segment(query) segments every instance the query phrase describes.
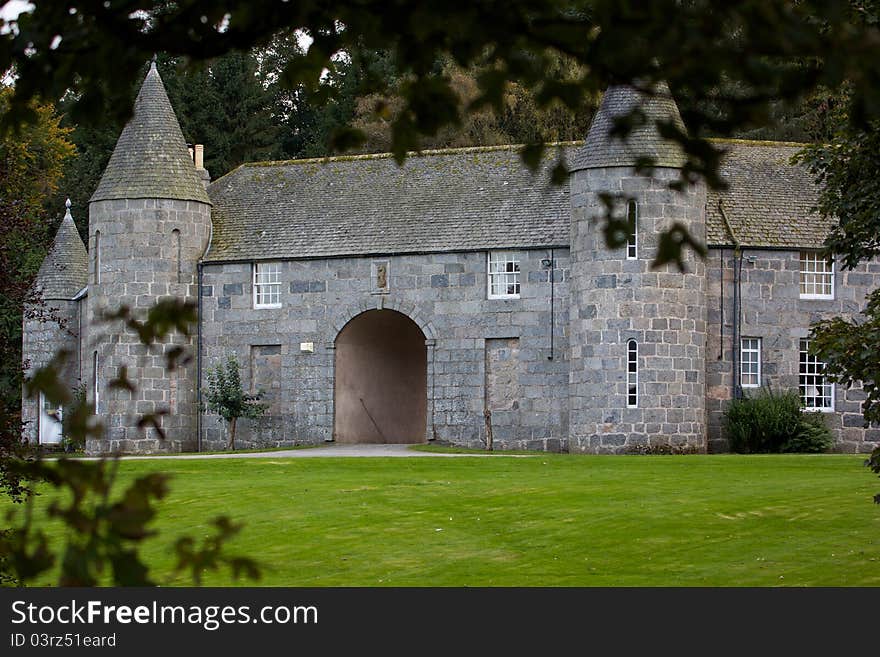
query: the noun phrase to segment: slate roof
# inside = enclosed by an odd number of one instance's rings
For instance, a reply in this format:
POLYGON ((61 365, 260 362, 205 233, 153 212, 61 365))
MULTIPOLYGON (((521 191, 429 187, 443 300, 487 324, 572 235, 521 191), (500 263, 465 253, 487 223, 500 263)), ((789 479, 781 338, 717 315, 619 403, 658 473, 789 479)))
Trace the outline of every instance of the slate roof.
POLYGON ((72 299, 87 284, 88 272, 88 255, 72 218, 68 205, 67 210, 57 231, 51 247, 39 270, 35 282, 35 287, 42 291, 42 299, 72 299))
POLYGON ((569 242, 569 212, 568 185, 552 186, 549 173, 560 152, 571 152, 571 146, 548 147, 538 171, 533 174, 522 164, 518 147, 491 147, 430 151, 410 156, 400 168, 388 154, 243 165, 210 185, 214 230, 207 260, 270 258, 298 258, 393 253, 433 252, 559 246, 569 242))
POLYGON ((751 246, 793 248, 819 248, 835 222, 824 220, 812 210, 818 199, 819 190, 805 166, 791 164, 790 160, 804 145, 794 143, 746 142, 734 140, 716 140, 714 144, 727 150, 720 167, 721 176, 730 185, 726 191, 708 191, 706 215, 708 243, 712 245, 731 245, 735 242, 724 225, 717 201, 722 200, 726 214, 736 238, 741 244, 751 246))
POLYGON ((97 188, 90 200, 153 198, 192 200, 206 203, 210 202, 190 157, 179 125, 154 62, 145 79, 135 102, 133 116, 123 130, 97 188))
MULTIPOLYGON (((579 141, 549 147, 538 172, 533 175, 521 161, 518 146, 453 149, 412 154, 400 168, 388 154, 266 163, 245 164, 210 185, 214 231, 206 261, 304 258, 401 253, 444 252, 512 248, 544 248, 569 245, 569 185, 552 186, 548 175, 560 154, 570 162, 583 147, 579 141)), ((818 192, 805 168, 788 163, 799 147, 792 144, 727 140, 715 142, 728 150, 720 172, 731 183, 729 190, 707 194, 707 231, 709 246, 727 246, 733 243, 717 210, 721 198, 738 240, 745 246, 795 248, 820 246, 830 226, 809 212, 818 192)))
POLYGON ((670 121, 681 130, 686 131, 679 111, 665 83, 657 86, 654 94, 648 94, 628 85, 617 85, 608 88, 604 94, 598 110, 592 121, 584 145, 577 153, 570 167, 572 171, 591 168, 627 166, 634 166, 640 159, 652 158, 654 166, 679 168, 685 163, 685 156, 677 144, 661 138, 655 122, 670 121), (610 133, 615 127, 615 119, 630 113, 635 106, 640 106, 644 114, 644 122, 633 127, 625 139, 610 133))

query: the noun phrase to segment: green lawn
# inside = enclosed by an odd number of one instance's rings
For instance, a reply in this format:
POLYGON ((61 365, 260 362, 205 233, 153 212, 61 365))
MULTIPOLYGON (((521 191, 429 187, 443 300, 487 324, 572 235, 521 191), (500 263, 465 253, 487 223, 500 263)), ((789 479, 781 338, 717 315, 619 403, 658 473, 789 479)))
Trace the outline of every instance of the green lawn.
MULTIPOLYGON (((204 520, 222 512, 247 523, 231 549, 257 558, 265 568, 261 585, 322 586, 880 586, 880 508, 871 502, 880 482, 862 463, 864 457, 833 455, 733 456, 647 456, 609 457, 544 455, 525 458, 344 458, 129 461, 121 464, 122 480, 156 469, 172 474, 171 493, 162 504, 157 537, 149 542, 144 555, 163 573, 171 566, 170 543, 183 532, 201 537, 208 531, 204 520)), ((226 573, 206 578, 206 585, 231 585, 226 573)))

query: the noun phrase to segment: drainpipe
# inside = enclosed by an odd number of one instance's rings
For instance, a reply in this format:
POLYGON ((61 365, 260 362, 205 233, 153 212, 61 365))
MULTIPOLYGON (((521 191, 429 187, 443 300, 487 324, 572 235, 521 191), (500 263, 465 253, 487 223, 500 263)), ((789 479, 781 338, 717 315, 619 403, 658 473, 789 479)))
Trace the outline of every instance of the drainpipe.
POLYGON ((202 316, 203 294, 203 264, 201 260, 197 262, 197 332, 196 355, 197 370, 196 385, 197 415, 197 452, 202 452, 202 316))
POLYGON ((550 252, 550 264, 549 268, 550 286, 551 297, 550 300, 550 355, 548 356, 548 360, 554 360, 555 334, 555 279, 554 275, 555 263, 555 258, 554 251, 551 247, 550 252))
POLYGON ((739 242, 728 219, 721 199, 719 199, 718 206, 723 222, 729 233, 734 245, 733 258, 734 285, 733 308, 732 354, 733 358, 732 377, 732 393, 734 398, 742 398, 742 392, 738 375, 740 353, 739 336, 741 328, 741 273, 743 253, 739 242))
POLYGON ((724 326, 724 284, 723 277, 724 265, 725 249, 721 247, 720 254, 720 273, 721 277, 720 282, 720 329, 719 350, 717 359, 722 362, 723 358, 724 326))

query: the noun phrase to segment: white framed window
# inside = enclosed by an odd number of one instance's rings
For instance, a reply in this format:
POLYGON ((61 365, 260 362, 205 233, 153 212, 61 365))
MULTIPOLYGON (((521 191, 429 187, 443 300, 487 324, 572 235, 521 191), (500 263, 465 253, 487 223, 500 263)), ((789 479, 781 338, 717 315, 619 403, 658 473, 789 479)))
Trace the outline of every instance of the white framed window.
POLYGON ((627 343, 627 408, 638 408, 638 345, 636 340, 629 340, 627 343))
POLYGON ((638 240, 638 204, 634 201, 629 201, 627 208, 627 217, 630 228, 627 241, 627 250, 626 257, 630 260, 634 260, 638 258, 637 252, 638 240))
POLYGON ((263 263, 255 263, 253 269, 253 290, 254 308, 281 308, 281 286, 280 277, 281 265, 277 262, 265 262, 263 263))
POLYGON ((829 382, 825 374, 825 363, 809 353, 810 339, 800 339, 799 376, 799 385, 802 403, 806 410, 823 411, 830 412, 834 410, 834 384, 829 382))
POLYGON ((520 259, 517 253, 509 251, 491 251, 488 255, 488 298, 492 299, 513 298, 518 298, 520 294, 520 259))
POLYGON ((800 299, 834 299, 834 274, 833 261, 816 251, 801 251, 800 256, 800 299))
POLYGON ((747 338, 745 337, 741 339, 740 360, 740 385, 744 388, 756 388, 761 386, 761 338, 747 338))

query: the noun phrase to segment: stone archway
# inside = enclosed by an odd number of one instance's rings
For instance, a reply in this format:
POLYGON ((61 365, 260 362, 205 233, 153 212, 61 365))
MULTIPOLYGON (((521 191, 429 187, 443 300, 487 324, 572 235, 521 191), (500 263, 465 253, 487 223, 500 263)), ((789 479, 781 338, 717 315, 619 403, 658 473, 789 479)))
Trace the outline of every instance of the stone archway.
POLYGON ((427 401, 427 350, 424 333, 412 319, 394 310, 366 310, 353 318, 340 331, 335 341, 334 437, 338 443, 419 443, 425 442, 427 401))

